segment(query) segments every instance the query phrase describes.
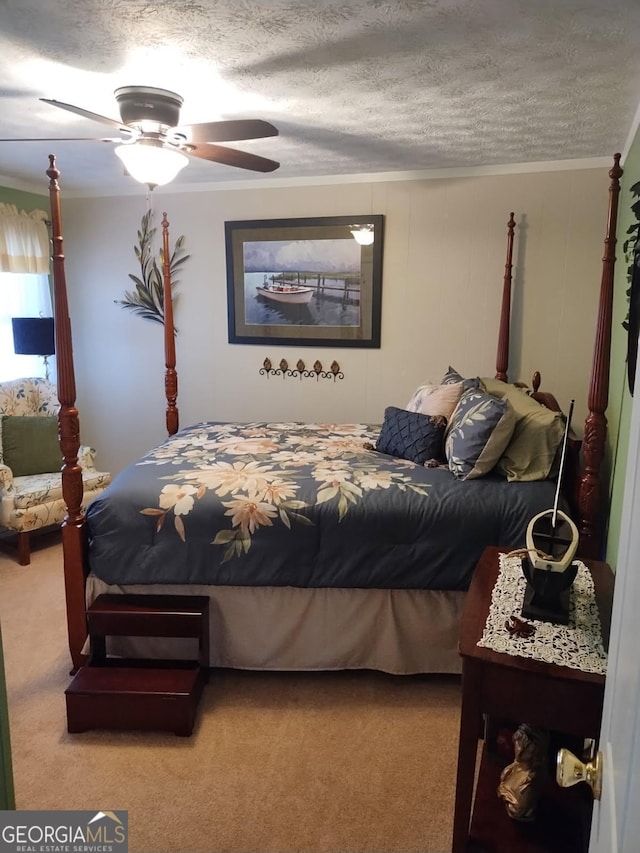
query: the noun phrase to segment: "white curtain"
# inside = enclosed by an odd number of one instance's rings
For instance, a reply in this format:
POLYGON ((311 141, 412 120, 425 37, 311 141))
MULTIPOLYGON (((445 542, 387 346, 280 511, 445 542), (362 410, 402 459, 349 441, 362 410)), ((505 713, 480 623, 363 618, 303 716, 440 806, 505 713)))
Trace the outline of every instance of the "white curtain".
POLYGON ((41 209, 28 213, 19 210, 15 205, 0 203, 0 272, 49 274, 49 239, 46 225, 47 213, 41 209))
POLYGON ((49 283, 49 237, 45 222, 48 215, 42 209, 27 213, 18 210, 15 205, 0 203, 0 382, 27 376, 45 376, 44 362, 41 356, 15 355, 11 319, 15 317, 52 317, 52 307, 49 283))

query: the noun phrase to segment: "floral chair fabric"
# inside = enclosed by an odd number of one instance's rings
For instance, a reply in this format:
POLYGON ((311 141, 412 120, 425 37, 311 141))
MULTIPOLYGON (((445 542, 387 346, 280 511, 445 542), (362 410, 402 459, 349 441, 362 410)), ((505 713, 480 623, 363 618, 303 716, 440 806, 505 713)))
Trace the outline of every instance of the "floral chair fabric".
MULTIPOLYGON (((11 470, 4 462, 2 446, 2 421, 0 417, 0 526, 17 532, 19 561, 22 565, 29 564, 29 531, 62 523, 66 512, 66 506, 62 494, 62 479, 59 473, 34 474, 27 476, 14 476, 11 470)), ((56 387, 42 378, 22 378, 0 384, 0 415, 50 416, 57 414, 59 407, 56 387)), ((78 459, 82 472, 84 491, 83 508, 111 482, 111 474, 95 470, 95 452, 94 448, 81 446, 78 453, 78 459)))

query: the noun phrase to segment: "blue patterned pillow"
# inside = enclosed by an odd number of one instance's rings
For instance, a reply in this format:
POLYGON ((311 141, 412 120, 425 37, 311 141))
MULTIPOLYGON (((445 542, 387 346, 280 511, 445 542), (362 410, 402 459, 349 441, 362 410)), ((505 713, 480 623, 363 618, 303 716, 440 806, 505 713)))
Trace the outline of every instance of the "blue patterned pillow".
POLYGON ((463 393, 449 423, 445 445, 446 456, 451 472, 459 479, 472 479, 482 477, 493 469, 503 454, 513 434, 516 422, 515 412, 507 400, 501 400, 475 388, 470 388, 463 393))
POLYGON ((441 382, 442 385, 448 385, 456 383, 462 383, 464 391, 470 388, 476 389, 480 388, 480 379, 476 377, 472 378, 465 378, 461 376, 457 370, 450 366, 449 366, 441 382))
POLYGON ((404 458, 419 464, 431 459, 444 460, 444 437, 447 420, 441 416, 430 416, 394 407, 388 407, 385 411, 384 423, 375 446, 376 450, 398 458, 404 458))
POLYGON ((464 378, 451 366, 449 366, 442 380, 441 379, 441 384, 449 384, 463 382, 464 378))

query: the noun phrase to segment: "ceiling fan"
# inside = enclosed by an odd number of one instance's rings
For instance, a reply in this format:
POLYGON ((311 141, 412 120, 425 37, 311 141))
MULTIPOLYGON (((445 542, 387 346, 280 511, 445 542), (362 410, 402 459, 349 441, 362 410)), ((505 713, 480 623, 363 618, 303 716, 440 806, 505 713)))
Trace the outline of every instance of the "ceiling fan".
POLYGON ((261 172, 269 172, 279 168, 278 162, 254 154, 215 144, 221 142, 254 139, 278 135, 278 129, 268 122, 257 119, 240 119, 216 121, 191 125, 179 125, 180 110, 184 99, 176 93, 163 89, 141 86, 126 86, 116 89, 114 93, 120 112, 120 121, 54 99, 40 98, 44 102, 118 130, 121 136, 114 138, 77 138, 0 140, 4 141, 104 141, 118 143, 115 151, 132 177, 151 186, 169 182, 188 161, 189 156, 240 168, 261 172))

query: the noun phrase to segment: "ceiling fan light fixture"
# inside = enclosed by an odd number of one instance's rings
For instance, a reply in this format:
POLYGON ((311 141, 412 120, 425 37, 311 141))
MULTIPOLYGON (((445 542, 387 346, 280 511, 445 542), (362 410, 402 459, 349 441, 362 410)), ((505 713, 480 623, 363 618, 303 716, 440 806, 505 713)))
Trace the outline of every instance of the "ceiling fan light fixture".
POLYGON ((187 156, 176 150, 164 147, 158 140, 140 140, 134 143, 120 145, 115 148, 115 152, 123 163, 128 173, 136 180, 152 187, 167 184, 175 178, 182 168, 186 166, 189 160, 187 156))
POLYGON ((373 224, 358 224, 350 227, 351 233, 354 238, 359 245, 371 245, 374 241, 374 228, 373 224))

